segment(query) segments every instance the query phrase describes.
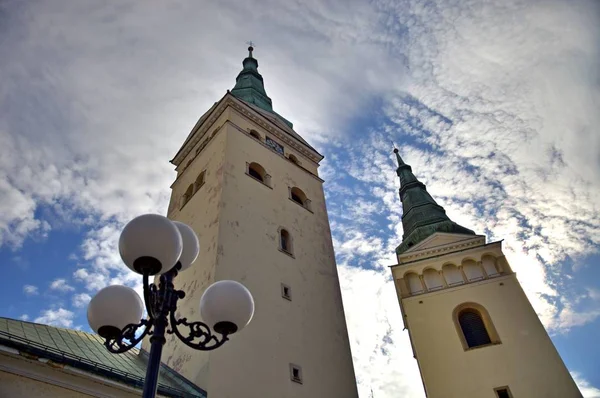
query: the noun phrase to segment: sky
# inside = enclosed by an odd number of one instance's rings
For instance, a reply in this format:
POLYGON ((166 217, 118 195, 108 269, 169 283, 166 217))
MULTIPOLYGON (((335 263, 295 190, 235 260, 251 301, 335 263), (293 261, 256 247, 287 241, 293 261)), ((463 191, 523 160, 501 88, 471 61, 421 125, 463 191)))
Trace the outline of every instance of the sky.
POLYGON ((595 1, 468 1, 358 0, 248 1, 36 1, 0 0, 0 264, 6 275, 0 282, 0 316, 87 330, 86 307, 91 295, 106 285, 120 283, 140 289, 140 278, 122 266, 117 249, 118 234, 128 219, 149 212, 165 214, 175 173, 169 162, 199 117, 234 84, 249 40, 255 41, 259 68, 276 111, 294 123, 295 130, 326 156, 319 171, 323 178, 360 396, 423 398, 424 392, 401 317, 389 266, 395 264, 394 250, 402 238, 401 213, 391 142, 454 221, 503 244, 504 252, 531 302, 585 397, 600 397, 600 349, 596 337, 600 332, 600 61, 600 4, 595 1))

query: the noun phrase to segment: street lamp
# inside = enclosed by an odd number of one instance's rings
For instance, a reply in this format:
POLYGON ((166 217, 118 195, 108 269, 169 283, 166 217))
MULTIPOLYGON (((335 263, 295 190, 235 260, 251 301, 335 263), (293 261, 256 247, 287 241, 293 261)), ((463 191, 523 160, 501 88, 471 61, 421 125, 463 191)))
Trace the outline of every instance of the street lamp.
POLYGON ((230 280, 218 281, 207 288, 200 300, 200 313, 203 321, 189 322, 186 318, 176 319, 177 300, 184 298, 185 292, 174 288, 173 279, 194 262, 199 252, 198 238, 188 225, 152 213, 135 218, 126 225, 120 236, 119 249, 121 257, 126 265, 135 272, 143 275, 143 292, 147 319, 142 319, 144 305, 138 294, 129 287, 117 285, 105 287, 90 301, 87 314, 90 327, 104 339, 106 348, 113 353, 124 353, 138 344, 146 335, 150 335, 151 346, 143 392, 145 398, 155 397, 156 393, 163 345, 166 341, 165 334, 175 334, 183 343, 192 348, 205 351, 216 349, 225 343, 230 335, 240 330, 250 322, 254 311, 254 302, 251 294, 245 286, 238 282, 230 280), (158 287, 149 281, 149 276, 160 275, 158 287), (183 332, 178 329, 183 326, 183 332))

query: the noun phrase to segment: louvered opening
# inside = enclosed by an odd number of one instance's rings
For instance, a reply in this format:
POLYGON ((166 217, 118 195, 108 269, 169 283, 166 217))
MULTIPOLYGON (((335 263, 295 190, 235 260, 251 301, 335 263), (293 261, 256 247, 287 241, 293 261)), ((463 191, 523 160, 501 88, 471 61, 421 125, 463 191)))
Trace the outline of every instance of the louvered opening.
POLYGON ((469 348, 490 344, 491 340, 480 313, 472 309, 463 310, 459 315, 459 322, 466 342, 469 348))

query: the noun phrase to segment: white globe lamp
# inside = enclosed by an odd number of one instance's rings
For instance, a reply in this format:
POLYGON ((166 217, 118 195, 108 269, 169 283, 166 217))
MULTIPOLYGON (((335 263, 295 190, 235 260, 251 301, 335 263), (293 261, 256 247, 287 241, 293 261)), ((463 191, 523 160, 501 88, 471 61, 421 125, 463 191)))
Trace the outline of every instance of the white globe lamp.
POLYGON ((240 283, 232 280, 222 280, 215 283, 208 287, 202 296, 200 302, 200 310, 201 316, 206 324, 218 333, 225 334, 232 334, 244 328, 250 321, 254 313, 254 301, 252 296, 248 289, 240 283))
POLYGON ((126 225, 121 234, 119 241, 119 250, 121 257, 128 268, 140 274, 155 275, 165 273, 175 266, 181 255, 183 247, 182 238, 179 230, 172 221, 165 217, 157 214, 147 214, 135 218, 126 225))
POLYGON ((139 323, 143 313, 143 302, 137 293, 132 289, 128 287, 119 285, 114 285, 103 288, 93 297, 88 306, 87 316, 90 327, 101 336, 105 338, 117 337, 125 326, 139 323))
POLYGON ((177 221, 173 221, 179 232, 182 238, 183 248, 179 261, 181 265, 181 271, 182 271, 190 267, 191 265, 196 259, 199 253, 200 249, 198 238, 192 228, 186 224, 177 221))

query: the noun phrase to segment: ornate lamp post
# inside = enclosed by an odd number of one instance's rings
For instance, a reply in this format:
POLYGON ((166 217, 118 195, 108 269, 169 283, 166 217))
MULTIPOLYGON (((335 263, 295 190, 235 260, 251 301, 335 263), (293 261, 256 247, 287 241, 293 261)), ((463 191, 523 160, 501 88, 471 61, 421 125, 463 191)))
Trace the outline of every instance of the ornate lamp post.
POLYGON ((207 288, 200 300, 200 313, 203 321, 189 322, 186 318, 176 319, 177 301, 185 297, 185 292, 174 288, 173 279, 193 263, 199 252, 199 241, 193 230, 185 224, 172 221, 160 215, 148 214, 135 218, 126 225, 120 236, 119 247, 121 258, 128 267, 143 276, 143 290, 147 319, 142 319, 144 305, 138 294, 129 287, 117 285, 109 286, 99 291, 89 304, 87 316, 91 328, 106 340, 104 344, 111 353, 123 353, 137 345, 146 335, 150 335, 151 346, 143 393, 144 398, 155 397, 156 393, 163 345, 166 341, 165 334, 174 334, 189 347, 203 351, 216 349, 225 343, 230 335, 240 330, 250 322, 254 311, 254 303, 251 293, 239 282, 228 280, 218 281, 207 288), (160 275, 158 287, 149 281, 149 276, 160 275))

